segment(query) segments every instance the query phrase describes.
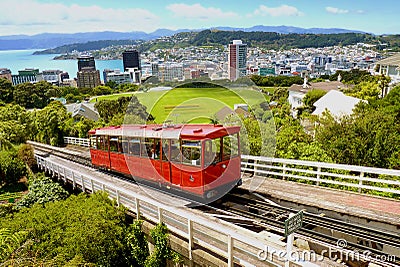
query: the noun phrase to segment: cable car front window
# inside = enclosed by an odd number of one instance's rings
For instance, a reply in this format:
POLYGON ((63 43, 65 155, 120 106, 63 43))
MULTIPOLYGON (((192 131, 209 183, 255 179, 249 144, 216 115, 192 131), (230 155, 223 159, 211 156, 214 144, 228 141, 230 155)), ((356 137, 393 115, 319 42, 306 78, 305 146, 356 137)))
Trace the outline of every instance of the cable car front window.
POLYGON ((182 140, 182 147, 183 163, 192 165, 196 166, 200 166, 201 164, 201 141, 196 141, 182 140))

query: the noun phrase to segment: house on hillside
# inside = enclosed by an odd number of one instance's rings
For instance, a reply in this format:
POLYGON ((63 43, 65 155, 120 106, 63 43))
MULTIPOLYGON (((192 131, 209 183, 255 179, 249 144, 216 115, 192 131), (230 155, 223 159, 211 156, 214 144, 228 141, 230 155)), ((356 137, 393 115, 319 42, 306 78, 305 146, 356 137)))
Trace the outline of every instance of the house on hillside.
POLYGON ((303 99, 308 92, 315 89, 319 89, 328 92, 332 90, 340 90, 348 87, 348 86, 339 81, 331 81, 311 83, 308 83, 306 78, 303 85, 293 84, 288 90, 289 94, 288 99, 291 109, 293 118, 297 116, 297 109, 304 105, 303 99))
POLYGON ((72 117, 77 120, 78 120, 82 117, 95 121, 97 121, 100 117, 97 111, 94 107, 94 103, 77 103, 73 104, 69 104, 64 106, 67 108, 67 111, 72 113, 72 117))
POLYGON ((317 101, 313 104, 316 108, 312 115, 321 116, 324 111, 328 110, 332 115, 335 119, 339 119, 344 116, 352 114, 354 109, 356 105, 362 101, 366 102, 366 101, 354 97, 348 96, 339 91, 335 90, 331 90, 317 101))
MULTIPOLYGON (((385 59, 381 60, 376 63, 379 68, 379 73, 390 77, 392 82, 390 83, 395 84, 396 84, 400 82, 400 53, 398 53, 394 55, 385 59)), ((384 91, 383 96, 387 94, 389 92, 385 92, 384 91)))
POLYGON ((234 110, 226 106, 222 108, 216 113, 215 112, 215 117, 219 122, 223 122, 226 119, 234 115, 240 115, 244 117, 248 117, 252 115, 251 114, 248 109, 248 105, 246 104, 235 104, 234 106, 234 110))

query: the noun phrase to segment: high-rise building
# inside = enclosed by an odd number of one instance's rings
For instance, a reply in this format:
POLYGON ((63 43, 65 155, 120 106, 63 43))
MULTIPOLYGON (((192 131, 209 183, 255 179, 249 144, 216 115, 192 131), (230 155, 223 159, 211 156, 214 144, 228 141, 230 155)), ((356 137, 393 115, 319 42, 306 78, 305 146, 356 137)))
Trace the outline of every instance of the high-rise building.
POLYGON ((88 70, 90 67, 92 70, 96 70, 94 57, 92 56, 87 55, 83 55, 79 57, 78 58, 78 71, 82 71, 83 67, 84 68, 88 70))
POLYGON ((77 82, 77 86, 80 88, 93 88, 100 85, 101 84, 100 75, 100 71, 96 70, 94 57, 92 56, 82 56, 78 57, 78 63, 77 82))
POLYGON ((247 50, 247 44, 243 44, 241 40, 233 40, 232 44, 229 44, 228 66, 229 80, 234 81, 240 77, 246 76, 247 50))
POLYGON ((122 53, 123 59, 123 65, 124 71, 125 71, 130 68, 136 68, 140 70, 141 70, 140 60, 140 56, 138 51, 136 50, 127 50, 122 53))
POLYGON ((84 71, 79 71, 77 74, 77 86, 80 88, 93 88, 99 86, 101 83, 99 70, 82 70, 84 71))

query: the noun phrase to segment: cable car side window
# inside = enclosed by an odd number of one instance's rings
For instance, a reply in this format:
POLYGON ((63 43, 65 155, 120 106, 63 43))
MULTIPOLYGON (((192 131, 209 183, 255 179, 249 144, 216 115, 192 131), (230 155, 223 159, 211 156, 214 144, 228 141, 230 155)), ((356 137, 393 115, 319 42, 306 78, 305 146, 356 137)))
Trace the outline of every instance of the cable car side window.
POLYGON ((171 139, 170 153, 171 155, 169 160, 175 162, 181 162, 181 156, 180 145, 180 141, 175 139, 173 139, 172 141, 171 139))
POLYGON ((140 139, 138 138, 134 138, 132 139, 128 139, 129 154, 135 156, 140 156, 140 139))
POLYGON ((99 150, 103 150, 107 151, 108 149, 108 136, 98 136, 97 141, 97 146, 99 150))
POLYGON ((118 137, 116 136, 110 136, 110 152, 118 152, 118 137))
POLYGON ((170 144, 169 145, 170 141, 170 140, 167 139, 163 139, 162 142, 162 160, 164 161, 168 161, 170 158, 169 152, 170 144))
POLYGON ((238 140, 237 135, 229 135, 223 137, 223 155, 222 160, 228 160, 233 157, 238 156, 238 140))
POLYGON ((126 153, 127 155, 128 151, 128 141, 126 137, 121 137, 122 141, 121 139, 121 153, 126 153))
POLYGON ((222 157, 221 148, 221 138, 215 138, 217 139, 212 139, 212 152, 215 157, 212 163, 217 163, 221 162, 221 155, 222 157))
POLYGON ((192 165, 196 166, 200 166, 201 164, 201 141, 182 140, 182 150, 183 160, 182 158, 183 163, 192 165))
POLYGON ((143 138, 145 139, 141 139, 141 157, 144 157, 151 158, 152 154, 152 150, 154 142, 153 139, 149 138, 143 138))

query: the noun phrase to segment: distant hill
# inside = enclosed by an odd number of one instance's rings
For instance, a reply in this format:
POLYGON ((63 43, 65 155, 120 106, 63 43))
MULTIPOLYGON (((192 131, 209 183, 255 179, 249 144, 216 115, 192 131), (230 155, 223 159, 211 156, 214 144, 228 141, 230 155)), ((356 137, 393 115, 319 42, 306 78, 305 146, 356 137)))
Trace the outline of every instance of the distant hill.
POLYGON ((328 34, 351 33, 366 33, 361 31, 344 29, 336 28, 304 28, 289 26, 271 26, 258 25, 248 28, 243 28, 221 27, 215 27, 215 29, 226 31, 234 31, 253 32, 257 31, 264 32, 271 32, 285 34, 295 33, 300 34, 328 34))
MULTIPOLYGON (((324 34, 312 34, 308 33, 304 34, 294 33, 285 34, 273 32, 268 32, 256 31, 252 32, 238 31, 227 31, 216 29, 206 30, 198 32, 181 32, 169 37, 155 40, 144 41, 136 40, 109 40, 95 41, 65 45, 59 47, 36 52, 34 54, 65 54, 70 53, 75 50, 80 52, 100 49, 112 46, 130 45, 133 46, 141 52, 146 51, 153 51, 157 49, 194 46, 202 46, 207 45, 216 46, 227 45, 233 40, 240 39, 250 47, 257 47, 276 50, 296 48, 314 48, 341 45, 346 46, 361 43, 375 44, 377 49, 389 49, 393 51, 400 51, 400 35, 379 36, 363 33, 346 33, 324 34), (386 44, 382 47, 380 44, 386 44)), ((121 48, 114 48, 115 51, 121 48)))
MULTIPOLYGON (((153 40, 160 37, 167 36, 171 36, 177 33, 184 32, 198 32, 205 29, 181 29, 177 30, 159 29, 150 33, 138 31, 130 32, 115 32, 111 31, 95 32, 89 32, 68 34, 58 33, 44 33, 30 36, 28 35, 18 35, 0 36, 0 50, 33 49, 48 49, 70 44, 92 42, 90 41, 109 40, 153 40)), ((267 26, 260 25, 247 28, 217 27, 215 29, 227 31, 236 31, 251 32, 255 31, 268 32, 274 32, 283 34, 296 33, 309 33, 320 34, 343 33, 360 33, 359 31, 340 29, 326 29, 318 28, 306 29, 288 26, 267 26)))

